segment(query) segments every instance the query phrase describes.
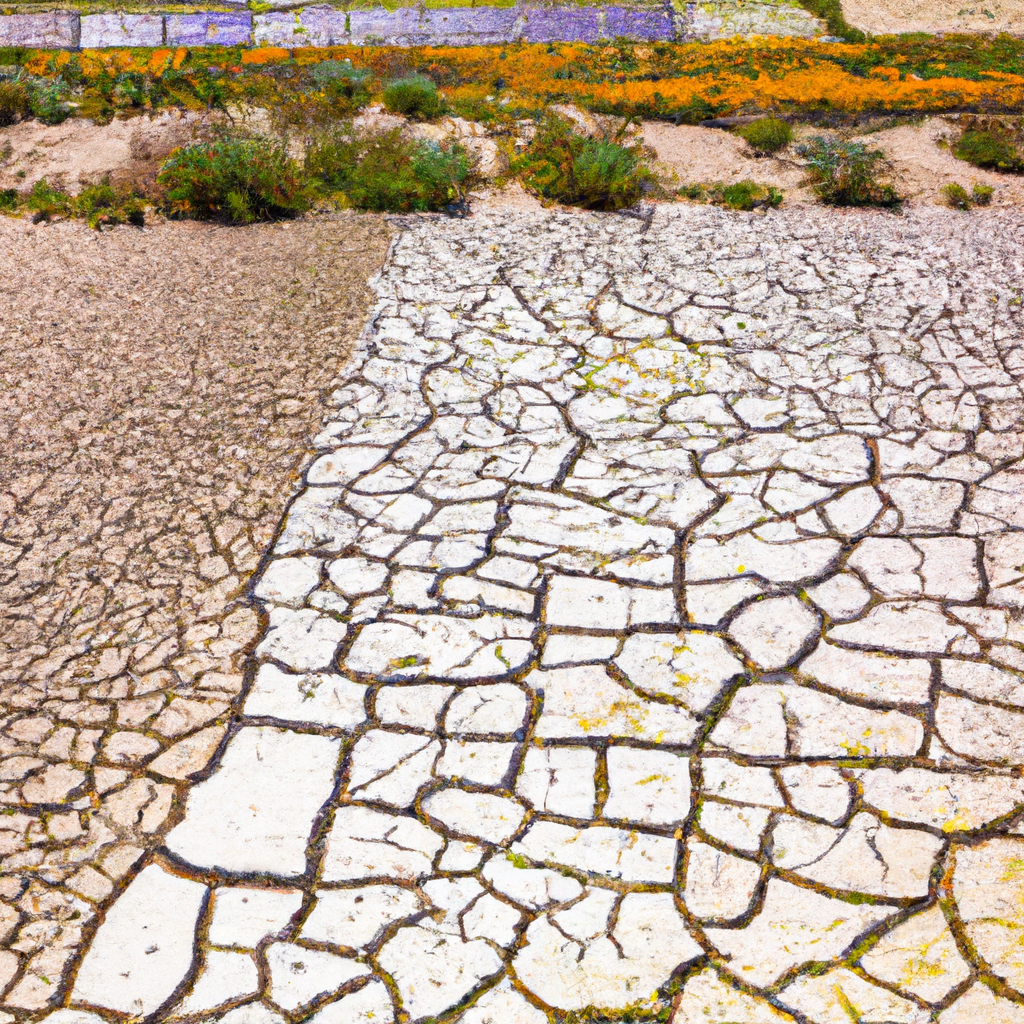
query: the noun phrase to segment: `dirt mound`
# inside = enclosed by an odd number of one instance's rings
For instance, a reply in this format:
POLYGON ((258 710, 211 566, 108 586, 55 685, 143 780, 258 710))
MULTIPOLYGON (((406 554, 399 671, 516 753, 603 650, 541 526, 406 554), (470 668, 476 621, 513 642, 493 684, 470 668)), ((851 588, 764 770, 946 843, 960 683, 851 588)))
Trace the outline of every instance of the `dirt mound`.
POLYGON ((44 178, 52 185, 60 185, 73 194, 109 175, 112 182, 138 183, 145 186, 154 180, 160 165, 171 151, 203 133, 211 124, 211 116, 170 108, 155 115, 118 119, 104 125, 83 119, 74 118, 52 127, 33 120, 25 121, 0 131, 0 188, 28 189, 38 180, 44 178))

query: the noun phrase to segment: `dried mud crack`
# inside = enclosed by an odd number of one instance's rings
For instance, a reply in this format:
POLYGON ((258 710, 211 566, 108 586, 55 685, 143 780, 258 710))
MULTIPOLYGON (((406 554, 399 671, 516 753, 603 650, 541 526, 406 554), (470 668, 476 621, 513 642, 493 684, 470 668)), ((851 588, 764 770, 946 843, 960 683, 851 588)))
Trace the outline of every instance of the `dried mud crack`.
POLYGON ((259 627, 245 589, 280 520, 323 414, 322 400, 365 321, 369 297, 365 282, 381 265, 389 239, 380 218, 344 218, 240 230, 177 223, 98 234, 76 223, 34 228, 22 222, 0 219, 0 782, 0 918, 6 949, 0 953, 0 980, 9 1006, 36 1010, 52 997, 95 912, 173 817, 189 774, 203 767, 224 731, 223 719, 242 686, 243 658, 259 627))
MULTIPOLYGON (((240 693, 222 689, 216 726, 190 725, 205 766, 175 804, 167 769, 192 763, 158 737, 161 712, 104 739, 87 777, 128 770, 108 797, 145 785, 153 836, 130 860, 104 890, 65 898, 66 930, 84 950, 50 978, 55 1024, 99 1024, 134 1019, 231 1024, 531 1024, 590 1020, 826 1024, 860 1021, 1016 1024, 1024 1020, 1024 469, 1022 314, 1024 220, 1008 210, 973 217, 969 236, 951 211, 890 214, 783 211, 762 219, 694 208, 658 208, 648 217, 498 211, 457 222, 413 218, 399 225, 364 338, 328 399, 329 414, 252 591, 261 613, 240 693)), ((36 1010, 20 993, 45 991, 24 946, 59 917, 30 921, 25 906, 63 892, 36 866, 32 890, 11 899, 9 1009, 36 1010)), ((48 780, 42 733, 9 754, 16 816, 48 780)), ((106 703, 142 707, 129 693, 106 703)))

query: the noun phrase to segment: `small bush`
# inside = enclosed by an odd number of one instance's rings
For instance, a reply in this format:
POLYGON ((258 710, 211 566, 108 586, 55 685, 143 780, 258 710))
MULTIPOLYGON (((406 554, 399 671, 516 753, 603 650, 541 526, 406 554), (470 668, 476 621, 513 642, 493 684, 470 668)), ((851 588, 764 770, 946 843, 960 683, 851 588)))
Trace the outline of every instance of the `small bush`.
POLYGON ((7 212, 11 212, 17 207, 18 199, 18 192, 14 189, 4 189, 0 191, 0 211, 7 212))
POLYGON ((67 101, 68 89, 65 83, 57 78, 51 81, 37 80, 31 91, 30 107, 33 115, 46 125, 57 125, 68 119, 73 114, 73 109, 67 101))
POLYGON ((771 116, 759 119, 737 129, 737 134, 743 138, 757 155, 772 155, 787 147, 792 142, 793 134, 791 126, 785 121, 771 116))
POLYGON ((948 205, 956 209, 965 211, 970 209, 971 205, 971 195, 967 190, 957 183, 948 183, 942 187, 941 191, 948 205))
POLYGON ((446 107, 444 101, 438 91, 437 86, 431 79, 421 75, 412 75, 387 84, 383 93, 384 104, 390 112, 407 116, 411 118, 428 120, 444 114, 446 107))
POLYGON ((175 151, 160 170, 156 181, 165 191, 165 201, 171 215, 188 218, 225 220, 232 223, 244 223, 294 216, 310 207, 309 191, 298 166, 289 158, 280 144, 264 139, 225 139, 206 143, 196 143, 175 151))
POLYGON ((30 115, 31 111, 31 98, 28 90, 21 82, 6 82, 0 81, 0 127, 11 125, 30 115))
POLYGON ((349 59, 343 60, 326 60, 313 65, 309 73, 310 79, 316 84, 321 87, 337 82, 363 83, 372 75, 368 69, 357 69, 349 59))
POLYGON ((410 212, 440 211, 451 207, 463 200, 465 183, 471 171, 469 158, 462 147, 455 145, 445 147, 435 142, 404 139, 400 129, 376 136, 363 136, 341 133, 321 140, 312 147, 307 155, 306 168, 324 190, 342 193, 353 208, 375 211, 410 212))
POLYGON ((33 186, 25 203, 26 207, 34 213, 32 219, 34 223, 47 222, 57 216, 67 216, 71 214, 73 207, 71 199, 64 190, 56 187, 51 187, 45 179, 39 179, 33 186))
POLYGON ((632 205, 645 195, 657 189, 656 177, 645 164, 640 144, 625 145, 611 138, 592 138, 577 134, 566 120, 550 116, 539 127, 533 142, 513 164, 512 170, 519 175, 527 186, 547 199, 588 209, 617 210, 632 205))
POLYGON ((956 183, 949 183, 942 187, 941 191, 948 205, 956 209, 967 211, 973 206, 988 206, 991 202, 994 190, 991 186, 974 184, 970 193, 962 186, 956 183))
POLYGON ((714 204, 741 211, 750 211, 760 208, 777 208, 782 204, 784 197, 783 192, 774 186, 761 184, 750 180, 745 180, 729 185, 716 184, 714 185, 690 184, 682 186, 676 193, 685 198, 714 204))
POLYGON ((972 187, 972 198, 975 204, 981 206, 987 206, 991 203, 994 192, 994 187, 986 185, 974 184, 972 187))
POLYGON ((369 70, 355 68, 350 61, 346 60, 327 60, 314 65, 309 72, 309 77, 312 84, 323 92, 334 104, 338 113, 356 110, 366 105, 370 98, 368 84, 371 74, 369 70))
POLYGON ((990 131, 971 130, 963 132, 953 148, 953 155, 981 169, 989 169, 1009 173, 1024 173, 1024 160, 1011 139, 990 131))
POLYGON ((880 151, 868 149, 863 143, 842 141, 829 138, 815 137, 797 148, 798 153, 806 159, 810 182, 815 193, 825 204, 839 206, 875 206, 895 208, 903 201, 894 187, 879 180, 879 164, 884 161, 884 156, 880 151))
POLYGON ((144 214, 143 205, 139 198, 132 193, 116 189, 105 180, 103 183, 85 188, 74 201, 74 212, 85 218, 90 227, 97 229, 126 223, 141 227, 144 223, 144 214))

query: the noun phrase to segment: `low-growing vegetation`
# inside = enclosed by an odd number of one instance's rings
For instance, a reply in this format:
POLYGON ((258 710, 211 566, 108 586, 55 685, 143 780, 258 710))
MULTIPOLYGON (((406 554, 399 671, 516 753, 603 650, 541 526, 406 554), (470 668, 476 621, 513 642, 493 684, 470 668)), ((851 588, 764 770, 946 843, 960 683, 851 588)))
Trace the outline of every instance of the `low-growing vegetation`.
POLYGON ((173 216, 201 219, 221 219, 235 224, 293 216, 308 210, 311 205, 310 189, 300 167, 288 155, 283 145, 268 139, 221 138, 217 140, 192 144, 174 152, 161 170, 156 181, 164 191, 164 203, 173 216))
POLYGON ((7 213, 26 212, 35 223, 78 217, 84 219, 90 227, 97 229, 123 224, 142 226, 144 222, 145 204, 143 198, 131 189, 112 186, 107 180, 87 187, 76 196, 69 195, 62 187, 49 184, 46 179, 39 179, 27 194, 21 195, 14 189, 0 190, 0 211, 7 213))
POLYGON ((435 82, 424 75, 411 75, 390 83, 383 89, 383 103, 391 113, 401 114, 413 119, 428 120, 438 117, 446 111, 446 106, 435 82))
POLYGON ((869 149, 864 143, 819 136, 815 136, 797 147, 797 153, 805 160, 810 184, 815 195, 826 205, 850 207, 876 206, 895 209, 901 205, 902 199, 895 187, 884 179, 885 157, 881 151, 869 149))
POLYGON ((0 127, 9 126, 29 116, 31 112, 31 104, 29 92, 23 83, 17 82, 0 81, 0 127))
POLYGON ((995 190, 990 186, 975 183, 969 191, 958 183, 949 183, 942 187, 941 192, 947 204, 955 209, 967 211, 976 206, 986 206, 990 205, 995 190))
POLYGON ((779 207, 785 198, 783 192, 774 186, 760 183, 747 179, 731 184, 689 184, 678 189, 678 194, 686 199, 722 206, 730 209, 747 212, 757 209, 773 209, 779 207))
POLYGON ((962 133, 952 148, 953 156, 981 169, 988 169, 1006 173, 1024 173, 1024 160, 1012 136, 991 130, 967 130, 962 133))
POLYGON ((361 210, 403 212, 440 211, 458 206, 464 199, 465 184, 471 173, 470 160, 464 148, 455 144, 443 146, 437 142, 404 138, 401 129, 378 135, 360 134, 344 129, 317 141, 308 151, 305 167, 320 193, 342 195, 348 205, 361 210))
POLYGON ((793 130, 788 122, 774 117, 767 117, 758 119, 737 129, 737 134, 744 139, 757 155, 774 155, 789 146, 793 139, 793 130))
POLYGON ((512 165, 513 172, 520 176, 526 186, 545 199, 587 209, 616 210, 633 205, 644 196, 658 191, 657 178, 647 165, 642 147, 638 142, 624 143, 621 133, 616 136, 590 137, 578 134, 565 119, 550 115, 539 125, 534 139, 526 150, 512 165))

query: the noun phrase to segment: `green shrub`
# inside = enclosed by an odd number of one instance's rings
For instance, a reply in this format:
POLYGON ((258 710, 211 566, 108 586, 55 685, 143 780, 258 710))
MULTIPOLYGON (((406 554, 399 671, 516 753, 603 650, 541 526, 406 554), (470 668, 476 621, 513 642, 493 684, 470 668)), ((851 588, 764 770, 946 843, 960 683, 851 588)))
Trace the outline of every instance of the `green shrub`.
POLYGON ((991 203, 994 192, 994 187, 986 185, 974 184, 972 187, 972 198, 975 204, 981 206, 987 206, 991 203))
POLYGON ((56 79, 50 81, 37 80, 30 92, 31 114, 46 125, 57 125, 68 119, 73 114, 73 109, 67 101, 68 87, 62 80, 56 79))
POLYGON ((461 201, 464 195, 464 185, 470 173, 470 161, 464 149, 456 145, 445 147, 435 142, 404 139, 400 128, 381 135, 356 135, 341 133, 319 140, 307 153, 306 169, 323 190, 342 193, 352 207, 371 211, 416 212, 444 210, 461 201))
POLYGON ((956 209, 965 211, 970 209, 971 203, 971 195, 967 190, 957 183, 948 183, 942 187, 941 191, 948 205, 956 209))
POLYGON ((124 72, 116 76, 111 93, 111 99, 118 107, 138 107, 144 105, 147 99, 147 83, 145 78, 137 72, 124 72))
POLYGON ((6 82, 0 81, 0 127, 11 125, 31 114, 31 100, 29 92, 25 85, 19 82, 6 82))
POLYGON ((749 211, 759 207, 777 208, 783 202, 783 193, 774 186, 767 186, 748 180, 744 180, 722 188, 720 204, 735 210, 749 211))
POLYGON ((970 130, 962 133, 953 148, 954 156, 971 164, 976 167, 1010 173, 1024 173, 1024 160, 1011 139, 990 131, 970 130))
POLYGON ((4 189, 0 191, 0 211, 8 212, 12 211, 17 207, 18 199, 18 192, 14 189, 4 189))
POLYGON ((413 118, 427 120, 438 116, 445 112, 446 106, 438 91, 437 86, 431 79, 421 75, 412 75, 387 84, 383 93, 384 104, 390 112, 413 118))
POLYGON ((797 152, 805 158, 813 191, 825 204, 839 206, 876 206, 894 208, 899 206, 902 200, 895 188, 879 180, 879 165, 885 158, 880 151, 868 149, 863 143, 843 141, 817 136, 797 148, 797 152))
POLYGON ((365 105, 369 100, 368 81, 371 76, 370 70, 354 68, 350 60, 327 60, 314 65, 309 72, 309 78, 313 85, 323 91, 325 95, 336 102, 343 101, 344 109, 357 109, 365 105))
POLYGON ((974 184, 970 193, 962 186, 956 183, 949 183, 942 187, 941 191, 948 205, 956 209, 967 211, 973 206, 988 206, 991 202, 995 190, 990 186, 974 184))
POLYGON ((785 121, 771 116, 759 119, 737 129, 737 134, 743 138, 757 155, 773 155, 786 147, 792 142, 793 134, 791 126, 785 121))
POLYGON ((63 189, 51 187, 45 179, 39 179, 33 186, 25 203, 26 207, 33 212, 32 220, 36 223, 49 221, 56 216, 67 216, 71 214, 73 207, 72 200, 63 189))
POLYGON ((677 194, 685 198, 714 204, 741 211, 749 211, 759 208, 776 208, 782 204, 784 197, 783 192, 774 186, 761 184, 750 180, 744 180, 730 185, 716 184, 712 185, 696 184, 687 184, 677 190, 677 194))
POLYGON ((235 139, 226 138, 206 143, 196 143, 175 151, 160 170, 156 181, 164 190, 165 203, 172 215, 187 218, 225 220, 232 223, 244 223, 293 216, 308 209, 310 205, 309 190, 299 168, 280 144, 266 139, 235 139))
POLYGON ((320 87, 339 81, 357 83, 365 82, 372 73, 367 69, 357 69, 349 59, 343 60, 326 60, 313 65, 309 73, 310 79, 320 87))
POLYGON ((576 134, 569 122, 557 117, 548 117, 539 127, 532 143, 512 167, 528 187, 547 199, 588 209, 616 210, 635 204, 642 196, 657 190, 657 181, 652 171, 646 166, 640 144, 625 145, 609 137, 594 138, 576 134))
POLYGON ((82 191, 74 201, 74 212, 85 218, 90 227, 97 229, 127 223, 137 226, 144 226, 144 213, 142 201, 131 192, 115 189, 106 181, 100 184, 88 187, 82 191))

